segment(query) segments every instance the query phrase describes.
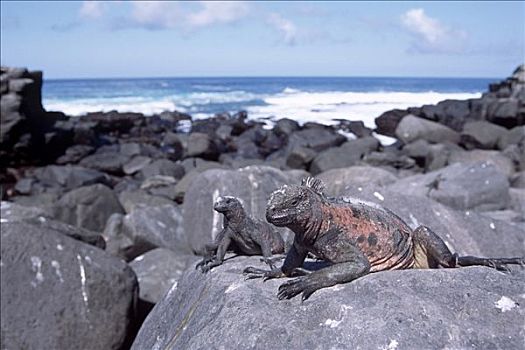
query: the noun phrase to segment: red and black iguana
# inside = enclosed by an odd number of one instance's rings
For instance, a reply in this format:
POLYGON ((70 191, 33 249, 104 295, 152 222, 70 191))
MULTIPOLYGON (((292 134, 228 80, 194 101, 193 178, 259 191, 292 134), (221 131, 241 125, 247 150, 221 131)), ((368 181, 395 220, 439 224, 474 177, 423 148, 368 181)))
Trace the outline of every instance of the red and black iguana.
POLYGON ((319 179, 307 178, 298 186, 284 186, 272 193, 266 209, 266 220, 276 226, 290 228, 295 234, 295 239, 281 268, 273 268, 269 271, 250 267, 246 268, 244 272, 248 279, 255 278, 269 279, 274 278, 300 276, 280 285, 278 295, 279 299, 290 299, 302 293, 302 300, 306 299, 316 290, 342 283, 346 283, 372 272, 397 269, 453 267, 480 265, 506 271, 506 264, 518 264, 525 265, 525 258, 483 258, 471 256, 459 256, 450 252, 443 240, 427 227, 421 226, 413 230, 399 217, 387 209, 375 204, 348 197, 336 198, 327 198, 323 193, 323 184, 319 179), (313 272, 301 268, 308 253, 312 253, 319 258, 328 262, 329 266, 313 272))

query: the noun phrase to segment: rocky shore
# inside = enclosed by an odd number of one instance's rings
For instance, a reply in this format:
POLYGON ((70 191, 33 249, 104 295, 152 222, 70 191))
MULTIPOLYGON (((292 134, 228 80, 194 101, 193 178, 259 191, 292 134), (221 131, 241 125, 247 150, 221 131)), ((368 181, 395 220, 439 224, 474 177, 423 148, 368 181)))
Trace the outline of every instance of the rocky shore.
MULTIPOLYGON (((217 115, 211 119, 195 120, 189 115, 173 111, 147 117, 138 113, 92 113, 77 118, 43 110, 41 99, 42 73, 5 67, 1 68, 1 264, 1 348, 106 349, 336 348, 435 349, 447 348, 522 349, 524 344, 525 269, 519 267, 506 274, 482 267, 448 270, 421 270, 386 272, 367 276, 349 284, 320 291, 302 304, 297 300, 279 302, 276 297, 278 282, 245 281, 241 273, 243 266, 263 264, 256 258, 233 257, 205 276, 194 269, 201 247, 218 233, 223 222, 211 205, 219 195, 239 196, 253 216, 262 218, 269 194, 283 184, 297 183, 305 176, 314 175, 326 182, 328 195, 350 195, 383 205, 402 217, 411 227, 429 226, 460 254, 500 257, 525 256, 525 68, 522 64, 507 80, 490 85, 480 99, 443 101, 438 104, 388 111, 376 118, 377 129, 367 129, 362 122, 342 120, 332 127, 311 122, 301 125, 289 118, 278 119, 271 128, 261 121, 250 120, 245 112, 217 115), (397 142, 384 147, 376 135, 394 136, 397 142)), ((279 230, 288 243, 294 238, 290 230, 279 230)))

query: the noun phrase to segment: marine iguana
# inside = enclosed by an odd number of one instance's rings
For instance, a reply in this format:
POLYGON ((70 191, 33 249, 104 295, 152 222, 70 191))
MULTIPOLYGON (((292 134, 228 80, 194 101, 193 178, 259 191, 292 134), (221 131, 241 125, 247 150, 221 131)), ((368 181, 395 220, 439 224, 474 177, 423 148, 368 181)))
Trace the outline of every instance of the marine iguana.
POLYGON ((284 243, 283 239, 279 233, 275 231, 271 225, 263 221, 252 218, 246 213, 241 203, 238 198, 227 196, 218 198, 214 204, 214 210, 224 215, 224 225, 223 229, 217 236, 213 243, 205 245, 205 255, 202 261, 197 264, 195 268, 200 268, 202 272, 208 272, 211 268, 222 265, 226 251, 229 248, 238 254, 249 255, 263 255, 263 261, 267 263, 272 269, 275 268, 271 259, 272 253, 284 253, 284 243))
POLYGON ((401 218, 389 210, 378 205, 348 197, 336 198, 328 198, 323 193, 323 184, 319 179, 307 178, 298 186, 284 186, 272 193, 266 208, 266 219, 275 226, 290 228, 295 234, 295 239, 281 268, 273 268, 269 271, 252 267, 245 268, 244 272, 248 279, 259 278, 269 279, 274 278, 300 276, 282 284, 279 288, 278 299, 290 299, 301 293, 303 301, 318 289, 349 282, 372 272, 387 270, 419 268, 457 267, 479 265, 505 270, 507 264, 525 264, 525 258, 482 258, 471 256, 460 256, 451 253, 442 239, 428 227, 420 226, 413 231, 401 218), (330 265, 313 272, 307 271, 301 267, 309 251, 330 265))

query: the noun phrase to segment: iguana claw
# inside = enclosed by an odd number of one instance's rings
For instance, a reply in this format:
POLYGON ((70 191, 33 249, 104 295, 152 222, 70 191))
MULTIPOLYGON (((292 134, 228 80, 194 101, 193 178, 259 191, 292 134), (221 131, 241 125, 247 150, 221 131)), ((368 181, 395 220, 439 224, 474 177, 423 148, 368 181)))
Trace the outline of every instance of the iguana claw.
POLYGON ((248 267, 244 269, 243 274, 247 277, 244 279, 248 280, 251 279, 262 278, 264 282, 270 279, 282 277, 284 277, 284 275, 281 270, 280 268, 274 268, 270 270, 265 270, 252 267, 248 267))

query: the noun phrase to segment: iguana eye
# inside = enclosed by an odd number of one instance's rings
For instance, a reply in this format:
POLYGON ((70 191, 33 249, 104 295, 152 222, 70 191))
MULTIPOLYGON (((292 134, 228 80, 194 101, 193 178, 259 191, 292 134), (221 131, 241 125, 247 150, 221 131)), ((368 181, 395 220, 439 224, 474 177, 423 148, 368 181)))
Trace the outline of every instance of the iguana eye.
POLYGON ((291 203, 292 206, 297 206, 299 204, 299 200, 298 199, 294 199, 291 203))

